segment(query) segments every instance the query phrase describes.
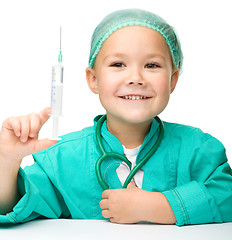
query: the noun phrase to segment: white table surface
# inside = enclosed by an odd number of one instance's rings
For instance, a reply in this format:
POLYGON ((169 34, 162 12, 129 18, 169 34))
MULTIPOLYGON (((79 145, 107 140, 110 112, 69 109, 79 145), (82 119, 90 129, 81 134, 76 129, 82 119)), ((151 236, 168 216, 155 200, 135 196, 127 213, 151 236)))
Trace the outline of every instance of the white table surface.
POLYGON ((0 239, 9 240, 13 239, 18 240, 24 239, 25 240, 43 240, 48 239, 61 240, 59 239, 69 240, 78 239, 83 240, 87 239, 96 240, 96 239, 103 240, 127 240, 131 239, 138 240, 136 239, 145 240, 153 239, 164 240, 169 239, 176 240, 174 239, 197 240, 232 240, 232 223, 214 224, 196 225, 180 227, 173 225, 160 225, 144 223, 126 225, 118 224, 114 224, 107 221, 93 220, 65 220, 61 219, 59 220, 37 220, 22 224, 11 226, 0 226, 0 239))

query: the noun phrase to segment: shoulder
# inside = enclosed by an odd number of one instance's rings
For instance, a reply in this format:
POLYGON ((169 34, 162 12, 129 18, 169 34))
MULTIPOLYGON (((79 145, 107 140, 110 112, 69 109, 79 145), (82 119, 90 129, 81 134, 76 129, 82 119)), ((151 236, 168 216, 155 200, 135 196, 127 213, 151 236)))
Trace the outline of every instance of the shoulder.
POLYGON ((79 131, 72 132, 65 135, 60 136, 61 140, 57 142, 57 144, 53 146, 56 147, 60 145, 68 144, 74 142, 74 143, 77 142, 85 140, 87 138, 94 136, 95 132, 95 130, 93 126, 89 127, 87 127, 79 131))
POLYGON ((178 162, 181 162, 182 166, 187 165, 191 162, 192 166, 195 165, 202 167, 203 162, 208 163, 215 168, 221 164, 227 161, 226 151, 222 143, 217 139, 211 135, 202 131, 201 129, 194 127, 186 125, 171 123, 164 122, 165 135, 164 140, 164 144, 166 148, 168 146, 176 157, 178 162))
POLYGON ((179 135, 188 134, 202 134, 202 133, 204 134, 202 130, 199 128, 198 128, 191 126, 182 124, 174 123, 167 122, 163 121, 164 127, 165 127, 165 131, 168 131, 170 133, 179 135))
POLYGON ((181 143, 182 145, 191 146, 195 148, 199 148, 203 146, 204 144, 207 145, 213 145, 218 147, 219 148, 224 148, 224 147, 221 142, 210 134, 203 131, 199 128, 187 125, 174 123, 164 122, 165 135, 166 137, 169 141, 173 141, 176 143, 181 143))
MULTIPOLYGON (((89 127, 80 131, 72 132, 68 134, 61 136, 61 140, 54 145, 49 148, 42 151, 36 153, 32 155, 34 159, 35 163, 27 169, 27 174, 31 174, 33 171, 37 171, 42 169, 44 173, 54 180, 55 178, 67 176, 66 174, 68 169, 68 172, 72 172, 72 169, 75 169, 83 167, 83 161, 79 160, 87 159, 86 161, 88 162, 89 156, 91 156, 92 151, 94 142, 94 127, 89 127), (34 165, 34 168, 31 167, 34 165)), ((84 162, 87 167, 88 163, 84 162)))
POLYGON ((199 128, 187 125, 175 123, 172 123, 163 121, 165 131, 168 136, 176 138, 202 138, 205 140, 212 137, 210 134, 204 132, 199 128))
POLYGON ((54 145, 49 148, 39 152, 35 154, 33 154, 34 159, 38 159, 45 155, 47 156, 51 156, 55 154, 57 155, 58 153, 63 155, 68 153, 69 155, 73 153, 73 154, 77 154, 79 150, 79 152, 89 144, 90 146, 94 139, 95 134, 95 130, 94 126, 93 126, 82 129, 83 130, 73 132, 60 136, 61 140, 60 140, 54 145))

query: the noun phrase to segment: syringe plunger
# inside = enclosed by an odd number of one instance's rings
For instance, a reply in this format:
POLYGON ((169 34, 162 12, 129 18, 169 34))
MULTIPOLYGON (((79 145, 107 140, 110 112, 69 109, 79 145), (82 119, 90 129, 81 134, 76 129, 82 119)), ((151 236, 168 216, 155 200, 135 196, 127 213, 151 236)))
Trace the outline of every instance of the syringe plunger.
POLYGON ((60 140, 60 138, 58 136, 59 120, 59 117, 53 116, 53 123, 52 138, 50 139, 56 140, 60 140))

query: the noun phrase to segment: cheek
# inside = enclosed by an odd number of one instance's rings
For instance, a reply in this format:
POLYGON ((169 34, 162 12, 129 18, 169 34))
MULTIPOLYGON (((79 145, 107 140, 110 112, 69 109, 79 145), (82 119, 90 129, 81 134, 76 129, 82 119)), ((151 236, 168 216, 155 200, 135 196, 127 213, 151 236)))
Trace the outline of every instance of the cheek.
POLYGON ((111 87, 111 86, 110 82, 106 79, 101 79, 98 83, 99 94, 103 96, 107 96, 108 95, 112 92, 111 87))
POLYGON ((107 81, 108 77, 108 76, 100 71, 98 71, 98 74, 96 76, 97 85, 99 92, 99 94, 101 94, 105 92, 105 88, 106 90, 107 88, 108 79, 107 81))
POLYGON ((111 72, 104 71, 104 73, 98 76, 98 83, 99 93, 100 93, 104 96, 112 95, 112 93, 118 89, 118 83, 119 83, 118 79, 119 79, 117 75, 115 74, 109 73, 111 72))
POLYGON ((158 94, 161 96, 169 96, 170 92, 170 84, 168 79, 166 80, 162 80, 157 83, 157 89, 156 87, 157 93, 158 94))
POLYGON ((101 77, 98 82, 99 98, 103 106, 107 105, 110 102, 116 88, 115 87, 114 80, 109 77, 108 75, 104 75, 104 77, 101 77))

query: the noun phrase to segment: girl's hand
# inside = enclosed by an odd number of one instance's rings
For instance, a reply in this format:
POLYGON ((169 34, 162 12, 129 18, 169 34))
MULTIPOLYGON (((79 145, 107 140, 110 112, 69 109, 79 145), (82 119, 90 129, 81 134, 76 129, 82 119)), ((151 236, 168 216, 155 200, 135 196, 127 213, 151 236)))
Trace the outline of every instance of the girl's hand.
POLYGON ((4 121, 2 127, 0 134, 0 160, 11 161, 17 162, 20 164, 22 159, 24 157, 45 149, 56 143, 56 141, 47 139, 39 140, 38 139, 39 132, 44 123, 49 119, 50 108, 46 108, 39 113, 32 113, 26 116, 12 117, 9 118, 4 121))
POLYGON ((144 200, 144 196, 147 192, 136 187, 135 183, 131 182, 126 189, 105 190, 102 195, 103 200, 100 201, 100 207, 103 209, 102 214, 104 218, 109 218, 111 222, 118 223, 136 223, 142 221, 142 213, 142 206, 144 205, 143 200, 144 200))
POLYGON ((176 219, 172 209, 167 199, 162 193, 158 192, 151 192, 140 189, 136 187, 135 183, 131 182, 126 189, 122 189, 108 190, 104 191, 102 195, 103 200, 100 201, 100 207, 103 209, 102 214, 104 218, 109 218, 111 222, 118 223, 137 223, 143 221, 158 223, 163 224, 176 224, 176 219))

